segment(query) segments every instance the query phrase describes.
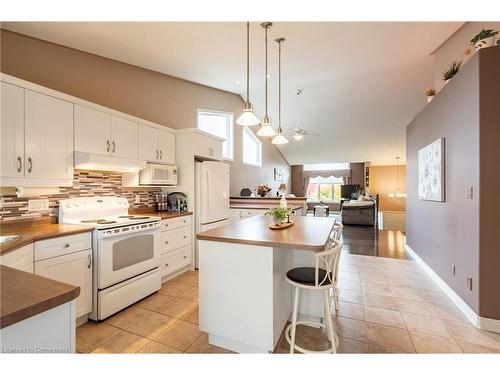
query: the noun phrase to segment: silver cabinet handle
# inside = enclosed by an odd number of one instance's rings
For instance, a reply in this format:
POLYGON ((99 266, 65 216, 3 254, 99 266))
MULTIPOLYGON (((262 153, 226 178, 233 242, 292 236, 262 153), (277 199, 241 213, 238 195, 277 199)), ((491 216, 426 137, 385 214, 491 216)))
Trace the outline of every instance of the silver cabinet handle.
POLYGON ((69 243, 65 243, 64 246, 65 248, 69 248, 70 246, 70 244, 69 243))
POLYGON ((116 147, 115 141, 113 141, 112 144, 112 153, 115 153, 116 147))
POLYGON ((160 158, 159 157, 159 152, 160 151, 156 150, 156 159, 160 158))
POLYGON ((92 262, 91 256, 89 253, 88 257, 88 261, 87 268, 89 269, 91 268, 92 262))
POLYGON ((109 152, 110 150, 110 141, 108 140, 106 141, 107 147, 106 148, 106 152, 109 152))
POLYGON ((17 158, 18 165, 17 169, 17 173, 18 172, 20 173, 22 170, 22 159, 19 155, 17 158))
POLYGON ((162 150, 158 151, 160 152, 160 159, 162 159, 162 150))
POLYGON ((32 159, 31 157, 28 157, 28 172, 31 173, 32 171, 33 164, 32 159))

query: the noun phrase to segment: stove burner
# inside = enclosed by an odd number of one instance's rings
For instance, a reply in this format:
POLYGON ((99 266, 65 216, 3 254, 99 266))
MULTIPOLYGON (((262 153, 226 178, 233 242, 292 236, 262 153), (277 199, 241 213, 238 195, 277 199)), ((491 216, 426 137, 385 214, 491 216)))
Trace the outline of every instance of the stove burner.
POLYGON ((81 220, 82 223, 88 223, 105 224, 112 224, 117 222, 112 220, 98 219, 87 219, 85 220, 81 220))

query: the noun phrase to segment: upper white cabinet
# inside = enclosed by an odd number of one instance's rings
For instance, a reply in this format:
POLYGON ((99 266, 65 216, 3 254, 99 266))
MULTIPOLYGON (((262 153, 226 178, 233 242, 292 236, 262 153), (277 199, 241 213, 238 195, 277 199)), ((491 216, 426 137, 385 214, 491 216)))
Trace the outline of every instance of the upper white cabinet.
POLYGON ((78 105, 75 105, 75 151, 79 151, 130 159, 137 159, 137 151, 138 149, 137 140, 138 124, 135 122, 118 117, 90 108, 78 105))
POLYGON ((1 148, 1 173, 2 177, 24 177, 24 89, 4 82, 1 82, 1 126, 0 130, 1 148))
POLYGON ((72 178, 73 174, 73 104, 68 102, 25 89, 25 176, 39 178, 72 178))
POLYGON ((208 134, 200 132, 195 132, 193 140, 194 142, 194 146, 195 156, 198 156, 202 158, 216 160, 222 160, 223 158, 222 152, 223 146, 222 141, 208 134))
POLYGON ((175 164, 175 134, 170 132, 171 131, 161 129, 146 125, 140 124, 138 135, 139 159, 156 163, 175 164))

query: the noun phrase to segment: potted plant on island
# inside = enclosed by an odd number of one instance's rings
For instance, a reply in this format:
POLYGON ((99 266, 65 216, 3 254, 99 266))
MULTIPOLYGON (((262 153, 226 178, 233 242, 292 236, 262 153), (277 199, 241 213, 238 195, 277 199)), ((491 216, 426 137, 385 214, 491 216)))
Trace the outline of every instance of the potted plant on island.
POLYGON ((284 207, 279 206, 266 211, 265 214, 266 216, 270 216, 273 218, 274 222, 275 225, 279 226, 289 218, 290 211, 289 209, 284 207))
POLYGON ((462 61, 456 62, 458 61, 453 61, 443 73, 443 81, 444 79, 445 83, 448 83, 449 80, 457 74, 461 67, 462 63, 462 61))
POLYGON ((470 40, 470 43, 474 45, 476 51, 482 48, 491 47, 495 45, 496 37, 497 33, 499 32, 492 29, 482 29, 478 34, 474 36, 474 38, 470 40))
POLYGON ((436 90, 433 88, 427 88, 424 91, 424 93, 427 97, 427 101, 429 102, 433 99, 436 94, 436 90))
POLYGON ((266 184, 261 184, 256 187, 255 190, 260 197, 265 197, 272 189, 266 184))

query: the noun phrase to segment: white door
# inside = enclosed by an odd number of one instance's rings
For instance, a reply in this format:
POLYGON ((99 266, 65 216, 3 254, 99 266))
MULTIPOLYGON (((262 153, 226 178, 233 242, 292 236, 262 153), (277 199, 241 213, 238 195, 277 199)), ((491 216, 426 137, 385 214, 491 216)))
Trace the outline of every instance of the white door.
POLYGON ((1 149, 1 173, 2 177, 24 177, 24 171, 23 165, 24 161, 24 91, 22 88, 2 82, 1 85, 1 125, 0 129, 1 149))
POLYGON ((73 104, 68 102, 25 89, 25 161, 24 165, 26 177, 45 178, 71 178, 73 174, 73 104))
POLYGON ((65 283, 80 287, 80 294, 76 301, 76 317, 80 317, 92 311, 92 254, 90 249, 79 252, 35 262, 35 274, 39 275, 65 283))
POLYGON ((139 160, 154 162, 159 162, 159 151, 157 146, 158 144, 156 137, 157 137, 157 129, 149 126, 140 124, 138 134, 138 148, 139 160))
POLYGON ((201 201, 202 209, 201 224, 207 224, 230 218, 229 205, 229 166, 223 163, 206 161, 206 162, 201 163, 200 173, 201 191, 201 201))
POLYGON ((170 164, 175 164, 175 134, 165 131, 157 129, 157 136, 159 155, 159 161, 163 163, 170 164))
POLYGON ((110 115, 100 111, 77 105, 75 105, 74 125, 75 137, 75 151, 80 151, 104 155, 108 155, 111 149, 110 130, 110 115))
POLYGON ((138 156, 138 144, 137 140, 138 136, 138 127, 137 123, 113 116, 111 116, 111 125, 110 138, 111 142, 110 155, 116 157, 136 160, 138 156))

